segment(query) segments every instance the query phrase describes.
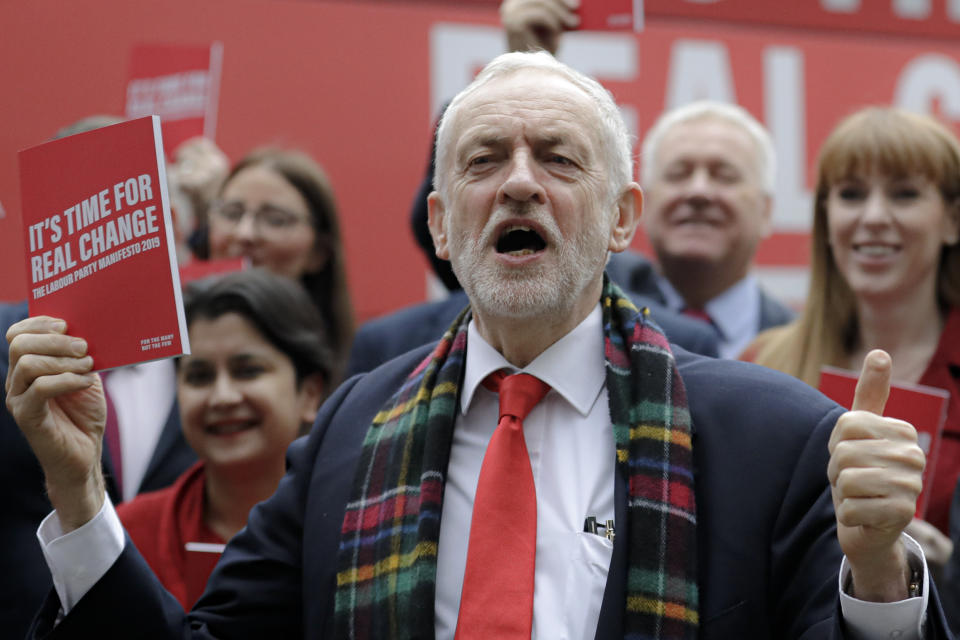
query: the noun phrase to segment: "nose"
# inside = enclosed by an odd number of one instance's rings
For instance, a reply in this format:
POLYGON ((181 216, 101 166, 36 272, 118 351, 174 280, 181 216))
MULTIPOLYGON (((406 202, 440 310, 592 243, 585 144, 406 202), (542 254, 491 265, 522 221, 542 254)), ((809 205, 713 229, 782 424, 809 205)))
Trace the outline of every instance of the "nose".
POLYGON ((882 189, 876 188, 872 188, 868 194, 863 206, 863 211, 861 219, 862 223, 869 226, 882 226, 890 223, 891 219, 890 203, 886 195, 882 189))
POLYGON ((510 200, 518 202, 534 202, 538 204, 544 204, 546 199, 544 189, 537 178, 535 160, 529 150, 521 149, 516 152, 511 159, 507 169, 508 173, 498 193, 498 201, 502 204, 510 200))
POLYGON ((256 216, 254 212, 246 211, 235 226, 234 231, 236 238, 243 241, 251 241, 257 236, 257 229, 256 216))
POLYGON ((221 407, 230 406, 239 403, 242 399, 242 395, 235 382, 229 374, 225 373, 218 373, 212 389, 209 402, 212 407, 221 407))
POLYGON ((714 185, 708 170, 704 167, 699 167, 691 173, 684 190, 687 199, 698 202, 708 202, 713 198, 714 192, 714 185))

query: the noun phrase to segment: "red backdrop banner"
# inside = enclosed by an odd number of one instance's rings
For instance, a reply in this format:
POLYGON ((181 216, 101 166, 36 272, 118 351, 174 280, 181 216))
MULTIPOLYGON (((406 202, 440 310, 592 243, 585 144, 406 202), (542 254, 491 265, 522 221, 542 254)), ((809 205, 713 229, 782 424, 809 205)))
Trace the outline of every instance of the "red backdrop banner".
POLYGON ((796 0, 784 2, 765 0, 644 0, 646 13, 649 18, 667 17, 672 18, 679 17, 700 20, 721 20, 752 24, 785 26, 794 28, 836 30, 848 32, 866 32, 902 35, 954 38, 960 35, 960 2, 956 0, 796 0))
MULTIPOLYGON (((298 147, 312 154, 326 168, 336 191, 342 217, 352 294, 361 320, 425 298, 427 266, 409 231, 409 205, 425 170, 436 112, 483 64, 505 48, 495 5, 381 2, 285 2, 149 0, 37 0, 30 3, 4 3, 0 15, 6 37, 0 40, 0 119, 0 202, 7 215, 0 220, 0 299, 24 298, 23 257, 17 253, 19 203, 16 151, 42 142, 65 124, 94 113, 124 113, 131 50, 145 42, 208 46, 215 41, 224 45, 216 140, 233 161, 255 146, 267 144, 298 147)), ((747 21, 738 11, 767 3, 727 0, 709 3, 669 2, 690 10, 714 10, 700 21, 677 20, 657 8, 668 3, 646 0, 647 22, 643 33, 575 33, 565 37, 559 57, 598 78, 613 91, 635 133, 641 137, 661 110, 703 96, 738 102, 771 128, 779 155, 775 231, 757 255, 762 279, 781 296, 799 303, 805 290, 810 174, 819 144, 838 119, 864 104, 892 103, 938 114, 954 127, 960 122, 960 45, 941 40, 775 27, 707 21, 708 15, 747 21)), ((821 26, 810 18, 831 2, 793 3, 812 12, 790 24, 821 26)), ((943 0, 936 0, 933 11, 947 11, 943 0)), ((642 234, 634 245, 646 247, 642 234)))

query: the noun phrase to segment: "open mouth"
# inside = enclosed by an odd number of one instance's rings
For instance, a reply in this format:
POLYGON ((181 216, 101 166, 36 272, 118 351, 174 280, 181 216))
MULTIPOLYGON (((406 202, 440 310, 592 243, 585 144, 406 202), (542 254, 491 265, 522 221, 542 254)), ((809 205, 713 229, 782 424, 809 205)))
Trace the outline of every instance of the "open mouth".
POLYGON ((546 248, 546 242, 538 233, 529 227, 519 225, 507 227, 500 235, 495 248, 498 253, 519 257, 533 254, 542 251, 546 248))

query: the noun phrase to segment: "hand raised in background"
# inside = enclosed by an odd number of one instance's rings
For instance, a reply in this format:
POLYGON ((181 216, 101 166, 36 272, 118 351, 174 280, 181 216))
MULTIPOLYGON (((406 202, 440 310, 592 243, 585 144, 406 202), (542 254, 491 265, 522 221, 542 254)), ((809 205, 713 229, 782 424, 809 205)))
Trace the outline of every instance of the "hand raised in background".
POLYGON ((579 17, 573 10, 579 6, 579 0, 504 0, 500 7, 501 20, 507 35, 509 51, 525 51, 543 49, 555 55, 558 49, 560 37, 563 31, 574 28, 579 24, 579 17))

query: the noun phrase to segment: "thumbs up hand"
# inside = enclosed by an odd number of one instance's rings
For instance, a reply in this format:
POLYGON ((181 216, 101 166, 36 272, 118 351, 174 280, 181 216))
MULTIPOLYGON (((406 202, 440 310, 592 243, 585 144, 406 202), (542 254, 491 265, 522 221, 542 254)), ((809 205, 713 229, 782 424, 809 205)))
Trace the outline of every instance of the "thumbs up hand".
POLYGON ((891 358, 885 351, 873 350, 866 356, 856 389, 852 409, 838 419, 830 439, 828 473, 837 520, 839 543, 849 562, 853 579, 853 595, 861 600, 888 602, 906 599, 910 573, 900 535, 913 518, 921 488, 925 457, 917 442, 917 431, 907 422, 881 416, 890 390, 891 358))

